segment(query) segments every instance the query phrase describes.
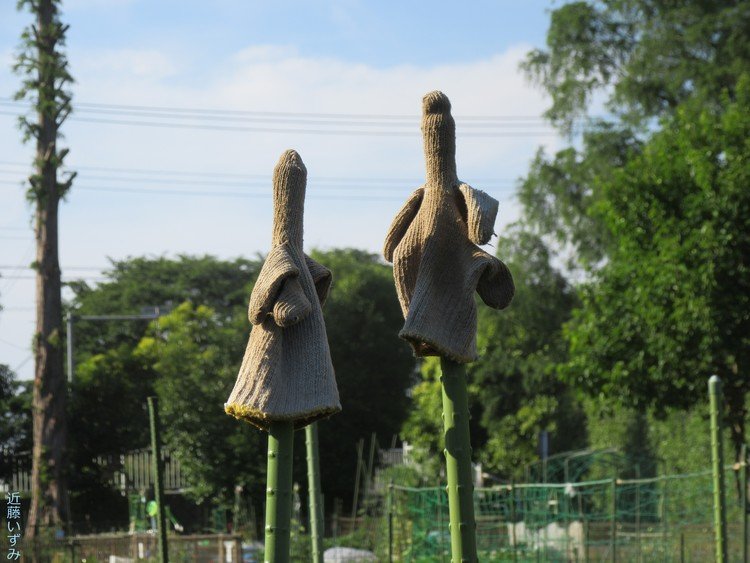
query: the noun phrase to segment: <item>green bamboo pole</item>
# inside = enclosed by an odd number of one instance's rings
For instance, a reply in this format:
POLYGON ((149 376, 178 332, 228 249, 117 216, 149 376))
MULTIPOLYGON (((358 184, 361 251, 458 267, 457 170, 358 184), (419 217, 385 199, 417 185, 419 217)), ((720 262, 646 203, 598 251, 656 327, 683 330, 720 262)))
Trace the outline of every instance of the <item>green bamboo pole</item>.
POLYGON ((611 493, 612 497, 611 504, 611 520, 610 524, 611 528, 611 535, 610 539, 611 545, 611 555, 610 560, 612 563, 616 563, 617 559, 616 516, 617 518, 617 481, 615 477, 611 481, 611 493))
POLYGON ((515 485, 513 480, 509 488, 510 494, 510 518, 511 522, 512 560, 515 563, 517 562, 517 547, 516 524, 515 501, 515 485))
POLYGON ((743 563, 748 563, 748 498, 747 489, 748 483, 747 460, 747 445, 743 443, 741 450, 741 474, 740 478, 741 484, 741 498, 742 520, 743 529, 742 556, 743 563))
POLYGON ((393 524, 394 500, 393 496, 394 486, 394 482, 392 478, 388 486, 387 497, 388 525, 388 562, 393 563, 393 524))
POLYGON ((642 559, 641 527, 640 508, 641 501, 640 496, 640 480, 641 476, 640 471, 640 464, 635 464, 635 476, 637 480, 635 493, 636 519, 636 538, 638 554, 637 561, 641 563, 642 559))
POLYGON ((721 381, 718 376, 714 375, 710 377, 708 385, 709 389, 711 430, 711 439, 713 474, 713 489, 715 536, 716 562, 723 563, 727 561, 726 508, 725 503, 725 488, 723 468, 724 464, 722 446, 722 425, 721 406, 723 398, 721 381))
POLYGON ((312 563, 323 563, 323 526, 324 525, 319 463, 318 444, 318 434, 317 423, 314 422, 305 427, 308 476, 308 490, 311 540, 312 544, 312 563))
POLYGON ((292 482, 293 426, 291 421, 271 422, 268 439, 268 458, 265 527, 265 562, 270 563, 288 563, 290 554, 290 533, 292 482))
POLYGON ((447 470, 452 562, 477 562, 476 533, 473 500, 473 484, 471 472, 471 455, 466 375, 464 366, 442 357, 441 362, 442 373, 441 380, 442 385, 443 415, 445 438, 445 453, 447 470))
POLYGON ((163 492, 163 469, 161 455, 160 425, 158 409, 158 398, 153 396, 147 398, 149 412, 152 453, 152 470, 157 511, 158 550, 160 563, 168 563, 169 559, 168 552, 167 533, 163 492))

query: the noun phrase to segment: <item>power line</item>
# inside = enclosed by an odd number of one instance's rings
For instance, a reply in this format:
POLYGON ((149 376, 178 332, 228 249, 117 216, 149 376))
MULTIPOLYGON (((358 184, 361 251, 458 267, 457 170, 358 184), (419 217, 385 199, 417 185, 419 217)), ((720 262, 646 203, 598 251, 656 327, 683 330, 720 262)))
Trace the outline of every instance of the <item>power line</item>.
MULTIPOLYGON (((153 195, 186 196, 228 198, 235 198, 270 199, 274 195, 269 191, 258 193, 242 191, 243 192, 168 189, 154 188, 139 188, 104 186, 85 186, 77 185, 75 189, 86 191, 153 195)), ((344 194, 317 194, 313 191, 306 196, 310 199, 330 200, 379 201, 403 201, 403 195, 386 196, 372 195, 361 195, 348 193, 344 194)), ((0 184, 18 186, 15 182, 0 180, 0 184)), ((495 199, 504 200, 512 199, 514 195, 495 199)), ((6 237, 25 241, 26 237, 6 237)))
MULTIPOLYGON (((81 113, 107 116, 140 117, 173 120, 189 120, 223 122, 260 123, 283 125, 306 125, 349 127, 400 127, 411 126, 410 129, 415 129, 419 124, 419 119, 414 117, 413 122, 396 123, 387 121, 368 120, 301 119, 297 117, 248 117, 233 115, 193 114, 131 110, 103 109, 88 109, 79 107, 76 115, 81 113)), ((469 121, 460 125, 461 129, 488 128, 497 128, 540 127, 552 129, 547 123, 539 119, 533 120, 526 119, 501 122, 495 121, 469 121)))
POLYGON ((26 358, 18 365, 12 370, 15 373, 17 373, 19 369, 26 365, 33 357, 33 354, 31 354, 26 358))
MULTIPOLYGON (((359 129, 346 130, 326 129, 304 129, 236 126, 190 123, 173 123, 154 121, 94 118, 71 115, 70 119, 78 122, 175 129, 188 129, 221 131, 232 132, 283 133, 341 136, 403 137, 420 137, 422 133, 415 131, 371 131, 359 129)), ((553 130, 538 132, 522 131, 472 132, 462 133, 461 137, 488 138, 507 138, 512 139, 545 136, 554 136, 558 134, 553 130)), ((0 111, 0 115, 16 115, 11 112, 0 111)))
MULTIPOLYGON (((388 136, 416 137, 421 135, 417 129, 418 117, 353 114, 328 114, 268 112, 245 112, 233 110, 200 110, 193 108, 177 108, 90 103, 78 103, 70 119, 83 122, 150 127, 228 131, 239 131, 327 135, 388 136), (289 126, 293 128, 265 127, 258 124, 289 126), (386 126, 390 131, 376 130, 386 126), (221 125, 229 121, 236 125, 221 125), (309 128, 309 126, 321 126, 326 128, 309 128), (244 123, 252 126, 241 126, 236 123, 244 123), (115 119, 107 116, 119 117, 128 119, 115 119)), ((557 134, 551 126, 539 117, 527 116, 473 116, 468 120, 461 118, 462 137, 524 137, 557 134), (491 128, 495 131, 471 131, 477 128, 491 128)), ((6 98, 0 98, 0 106, 27 109, 26 104, 6 98)), ((0 111, 0 115, 18 116, 14 111, 0 111)))
POLYGON ((29 347, 30 346, 21 346, 3 339, 0 339, 0 343, 10 346, 14 348, 26 351, 28 351, 29 347))
MULTIPOLYGON (((34 240, 35 239, 31 238, 28 243, 22 254, 22 258, 17 265, 12 271, 20 271, 25 268, 24 264, 28 264, 28 260, 30 259, 34 245, 34 240)), ((11 280, 6 283, 0 288, 0 292, 8 293, 16 284, 16 280, 11 280)))
MULTIPOLYGON (((129 104, 111 104, 95 102, 76 102, 75 108, 88 109, 128 110, 146 112, 167 112, 187 114, 208 114, 232 116, 254 116, 265 117, 270 116, 282 118, 350 119, 395 120, 419 121, 420 116, 415 114, 379 114, 345 113, 299 112, 258 111, 166 106, 135 105, 129 104)), ((527 115, 458 115, 456 119, 475 121, 487 121, 544 120, 541 116, 527 115)), ((24 105, 19 101, 5 97, 0 97, 0 104, 24 105)))
MULTIPOLYGON (((112 267, 113 266, 68 266, 64 267, 60 267, 62 271, 73 271, 77 270, 81 271, 92 270, 102 271, 112 267)), ((0 265, 0 270, 34 270, 34 268, 30 266, 20 266, 0 265)))
MULTIPOLYGON (((67 283, 84 281, 99 282, 107 281, 111 281, 110 278, 105 277, 87 276, 81 277, 60 279, 62 283, 67 283)), ((36 276, 27 276, 23 275, 15 276, 7 276, 3 275, 0 279, 7 280, 36 280, 36 276)))
MULTIPOLYGON (((75 185, 80 186, 82 182, 94 183, 99 186, 98 181, 111 182, 124 182, 132 184, 149 184, 191 186, 248 187, 268 189, 272 184, 272 179, 242 181, 232 180, 195 180, 165 177, 157 178, 96 175, 81 174, 76 179, 75 185)), ((338 181, 334 184, 323 181, 308 181, 308 189, 347 190, 396 190, 404 192, 425 181, 416 179, 409 181, 395 182, 391 183, 374 181, 370 184, 363 178, 359 182, 350 182, 338 181)), ((486 182, 494 184, 511 184, 512 180, 498 180, 491 182, 486 182)), ((15 173, 0 170, 0 174, 11 175, 15 173)), ((17 185, 23 181, 3 180, 5 182, 13 182, 17 185)))
MULTIPOLYGON (((259 180, 267 184, 272 181, 272 176, 267 174, 250 174, 219 172, 206 172, 186 170, 142 169, 77 165, 73 165, 68 167, 80 172, 91 171, 115 173, 120 176, 117 181, 133 180, 126 176, 133 175, 140 176, 145 175, 162 176, 213 177, 253 180, 259 180)), ((372 177, 351 177, 317 176, 310 181, 315 184, 319 182, 368 183, 378 184, 387 183, 406 184, 410 185, 424 182, 424 178, 372 177)), ((516 181, 512 178, 477 178, 473 181, 484 183, 509 183, 516 181)), ((27 163, 0 161, 0 166, 28 167, 27 163)), ((85 174, 80 174, 78 179, 95 177, 85 174)), ((230 185, 238 185, 247 186, 246 182, 233 183, 230 185)), ((4 174, 14 174, 16 171, 0 171, 4 174)), ((175 183, 183 181, 179 179, 169 179, 175 183)), ((118 176, 106 176, 113 179, 118 176)), ((211 182, 218 184, 223 182, 211 182)), ((137 180, 143 179, 138 176, 137 180)))

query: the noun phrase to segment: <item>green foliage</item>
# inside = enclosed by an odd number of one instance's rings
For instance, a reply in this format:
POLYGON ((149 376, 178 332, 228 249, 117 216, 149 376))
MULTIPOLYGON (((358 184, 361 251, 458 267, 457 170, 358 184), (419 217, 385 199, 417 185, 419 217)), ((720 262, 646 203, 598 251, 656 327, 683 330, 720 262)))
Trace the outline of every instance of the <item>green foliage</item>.
MULTIPOLYGON (((157 306, 163 311, 186 301, 209 306, 219 314, 227 318, 246 308, 251 286, 259 271, 261 261, 241 258, 230 261, 220 260, 211 256, 181 256, 177 259, 137 257, 113 262, 110 270, 104 273, 109 280, 92 287, 82 281, 70 284, 76 296, 71 306, 76 315, 140 314, 145 307, 151 313, 157 306)), ((77 320, 75 328, 76 332, 75 353, 78 360, 124 343, 132 348, 144 334, 148 325, 148 321, 112 322, 96 322, 77 320)))
POLYGON ((378 474, 378 480, 387 487, 389 483, 404 487, 418 487, 425 484, 421 474, 417 467, 411 464, 399 464, 381 469, 378 474))
POLYGON ((735 90, 736 100, 725 97, 720 109, 699 99, 684 104, 644 146, 642 153, 600 183, 601 199, 595 211, 617 243, 607 263, 583 292, 583 303, 567 330, 572 357, 564 372, 569 381, 592 393, 619 397, 623 403, 639 408, 688 407, 705 396, 707 376, 716 372, 724 379, 730 421, 737 448, 744 434, 745 394, 750 390, 748 346, 750 339, 750 280, 746 258, 750 253, 750 147, 746 141, 750 133, 750 79, 744 78, 735 90))
POLYGON ((546 429, 550 434, 550 453, 574 449, 585 442, 585 425, 582 412, 570 389, 555 376, 554 366, 566 358, 566 347, 562 335, 562 326, 568 320, 576 301, 575 293, 561 274, 551 266, 548 250, 539 238, 517 227, 500 240, 497 251, 507 262, 516 283, 516 294, 509 308, 502 312, 481 308, 478 340, 480 359, 470 366, 469 375, 475 400, 481 410, 480 420, 489 438, 480 455, 486 467, 508 478, 521 479, 523 466, 537 456, 537 445, 539 432, 546 429))
POLYGON ((0 448, 7 448, 13 451, 30 451, 32 445, 31 398, 31 383, 18 381, 14 372, 6 364, 0 364, 0 448))
MULTIPOLYGON (((507 263, 514 277, 517 295, 506 311, 495 311, 483 306, 479 308, 478 347, 480 358, 468 368, 472 446, 486 469, 508 478, 521 478, 524 465, 537 457, 538 433, 547 429, 551 436, 551 452, 576 448, 585 441, 585 423, 582 411, 569 388, 555 376, 555 366, 566 359, 566 347, 562 335, 562 326, 569 318, 576 299, 574 292, 562 275, 550 265, 550 254, 541 239, 517 227, 499 241, 498 253, 507 263)), ((442 403, 439 360, 428 357, 422 366, 422 381, 411 390, 415 405, 402 430, 402 436, 416 447, 414 456, 433 483, 443 464, 442 452, 442 403)))
POLYGON ((549 157, 539 152, 520 191, 525 221, 534 231, 553 238, 570 259, 570 268, 583 267, 585 283, 578 289, 582 303, 565 332, 571 358, 561 371, 567 382, 601 401, 642 412, 653 408, 657 417, 690 407, 705 397, 707 376, 715 372, 724 378, 730 429, 736 449, 744 439, 748 328, 746 309, 749 206, 747 194, 748 73, 750 69, 750 4, 737 1, 592 0, 567 3, 553 10, 545 49, 531 51, 522 67, 553 99, 547 115, 561 129, 570 133, 594 97, 603 95, 611 122, 586 122, 580 142, 549 157))
POLYGON ((163 423, 165 441, 175 453, 191 486, 189 494, 198 500, 210 500, 230 504, 234 498, 234 487, 238 484, 255 491, 259 501, 265 478, 265 435, 249 425, 240 423, 224 413, 223 405, 234 383, 246 342, 246 335, 241 326, 247 321, 241 317, 225 322, 209 307, 184 303, 165 316, 152 323, 148 333, 140 342, 134 355, 153 367, 158 377, 155 385, 160 401, 160 413, 163 423))
MULTIPOLYGON (((390 443, 393 436, 398 434, 410 406, 406 391, 412 385, 415 361, 407 344, 396 336, 404 322, 394 289, 391 268, 383 264, 377 255, 353 249, 340 249, 323 252, 313 252, 312 257, 333 272, 333 283, 330 295, 323 310, 343 411, 319 424, 322 488, 326 499, 351 498, 356 470, 356 444, 359 439, 368 437, 375 431, 381 446, 390 443)), ((300 457, 298 478, 302 481, 304 465, 300 457)), ((302 455, 305 447, 294 447, 302 455)))
POLYGON ((610 109, 635 122, 670 113, 682 102, 697 92, 703 92, 711 104, 727 88, 732 95, 739 75, 750 70, 750 43, 747 32, 750 25, 750 5, 740 0, 720 0, 676 2, 665 0, 591 0, 567 3, 552 11, 546 50, 538 49, 530 52, 523 66, 528 76, 542 86, 554 101, 547 114, 555 123, 569 129, 575 118, 585 112, 594 95, 606 90, 610 109))
POLYGON ((609 123, 599 120, 583 124, 581 143, 548 157, 539 152, 520 190, 525 220, 542 234, 551 235, 574 251, 573 263, 591 270, 601 264, 618 244, 593 210, 600 198, 600 179, 608 179, 612 170, 620 168, 638 151, 643 134, 655 125, 658 118, 672 115, 681 103, 698 95, 705 106, 718 107, 723 92, 734 98, 738 78, 750 69, 750 5, 740 1, 693 1, 676 3, 663 0, 592 0, 567 3, 552 11, 546 49, 538 49, 529 53, 522 68, 551 96, 553 103, 547 114, 553 123, 570 132, 595 95, 605 95, 612 115, 609 123))
POLYGON ((519 187, 519 197, 524 209, 524 220, 536 232, 552 237, 559 245, 566 246, 575 251, 569 260, 571 269, 581 266, 594 270, 608 254, 609 250, 616 242, 602 223, 602 219, 591 211, 602 197, 597 188, 600 179, 609 177, 612 170, 622 168, 631 156, 638 153, 641 144, 632 130, 600 122, 583 133, 581 148, 570 147, 557 152, 551 159, 540 149, 533 160, 527 176, 519 187))
MULTIPOLYGON (((149 431, 146 398, 156 393, 155 383, 160 374, 148 358, 136 352, 136 348, 149 329, 149 320, 91 321, 76 319, 74 323, 76 369, 69 410, 72 503, 74 514, 91 514, 92 521, 113 522, 124 509, 115 503, 106 514, 100 512, 103 505, 98 499, 111 493, 110 476, 93 458, 99 455, 116 455, 149 446, 149 431)), ((115 262, 107 275, 110 280, 91 288, 83 282, 72 285, 75 295, 71 308, 75 315, 108 315, 139 314, 144 307, 168 309, 173 304, 192 299, 222 312, 214 316, 223 323, 231 323, 233 318, 244 317, 249 285, 257 274, 260 262, 243 259, 224 261, 208 256, 198 257, 181 256, 178 260, 138 258, 115 262)), ((229 419, 221 407, 216 416, 229 419)), ((168 408, 170 399, 164 398, 161 406, 168 408)))
POLYGON ((32 119, 21 115, 17 120, 25 142, 33 139, 37 141, 38 148, 35 166, 37 172, 29 177, 30 187, 26 195, 30 201, 44 203, 50 195, 58 198, 64 196, 70 188, 76 172, 67 173, 64 182, 57 182, 56 170, 62 166, 69 149, 59 149, 56 145, 59 128, 72 111, 70 85, 74 81, 69 72, 67 58, 62 49, 65 45, 65 36, 69 26, 62 23, 59 14, 60 0, 21 0, 16 4, 19 10, 26 8, 37 17, 37 21, 24 29, 21 35, 21 41, 13 68, 22 78, 21 88, 15 94, 15 100, 28 99, 39 118, 32 119), (56 189, 50 193, 50 176, 56 189))
MULTIPOLYGON (((92 445, 76 455, 83 475, 85 460, 94 449, 120 452, 145 446, 148 442, 148 424, 144 405, 148 395, 158 392, 168 446, 175 448, 196 498, 231 504, 229 496, 237 483, 253 494, 256 506, 261 506, 264 487, 266 435, 223 413, 223 405, 234 383, 250 330, 245 307, 261 262, 242 259, 222 261, 212 257, 181 257, 177 260, 136 258, 114 263, 107 282, 94 287, 76 283, 74 307, 76 315, 138 314, 143 306, 178 306, 157 321, 127 321, 105 322, 76 321, 77 380, 72 409, 78 443, 92 445), (124 415, 131 423, 122 425, 124 415)), ((410 403, 405 390, 410 385, 414 362, 408 347, 396 337, 402 321, 389 266, 381 264, 376 255, 354 250, 335 250, 312 255, 335 273, 330 297, 324 308, 332 356, 344 411, 319 425, 323 491, 327 500, 352 495, 356 461, 355 443, 375 430, 382 445, 398 432, 410 403)), ((297 434, 295 481, 306 482, 302 433, 297 434)))
POLYGON ((413 406, 401 430, 401 437, 414 447, 412 455, 427 483, 433 483, 441 473, 444 463, 444 458, 442 454, 443 444, 443 425, 440 413, 442 413, 442 395, 440 379, 440 362, 438 357, 427 357, 422 363, 420 371, 422 380, 414 386, 411 391, 413 406))

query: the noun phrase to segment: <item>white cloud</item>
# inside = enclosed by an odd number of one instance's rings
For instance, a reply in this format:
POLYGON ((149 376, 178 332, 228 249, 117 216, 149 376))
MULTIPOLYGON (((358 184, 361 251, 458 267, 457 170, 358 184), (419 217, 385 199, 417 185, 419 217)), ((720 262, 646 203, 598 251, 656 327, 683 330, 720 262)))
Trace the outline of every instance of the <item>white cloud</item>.
MULTIPOLYGON (((269 177, 281 151, 290 147, 298 149, 310 172, 305 219, 305 238, 307 247, 358 247, 378 252, 390 220, 423 175, 423 160, 418 118, 424 93, 441 88, 452 100, 458 131, 458 172, 463 179, 502 199, 497 231, 519 214, 506 181, 501 187, 481 181, 486 178, 511 180, 522 174, 540 143, 555 151, 556 137, 478 138, 468 136, 464 115, 540 115, 549 104, 539 92, 527 84, 516 68, 529 46, 520 45, 486 59, 425 67, 403 65, 381 68, 329 58, 309 57, 289 46, 257 45, 243 49, 197 77, 188 52, 180 56, 149 48, 70 53, 75 101, 267 111, 388 114, 413 115, 413 137, 323 136, 298 133, 235 132, 136 127, 70 121, 64 125, 70 165, 259 174, 269 177), (323 177, 412 178, 416 180, 375 188, 386 200, 326 199, 323 177)), ((224 257, 267 252, 271 227, 271 199, 149 196, 77 190, 75 185, 61 209, 61 261, 64 266, 107 264, 106 257, 211 253, 224 257)), ((10 313, 0 321, 0 338, 25 346, 29 342, 33 313, 10 313)), ((26 226, 28 211, 21 190, 0 190, 0 208, 13 209, 16 222, 26 226)), ((0 142, 6 160, 25 160, 28 156, 12 135, 5 135, 0 142)), ((4 306, 28 305, 27 281, 19 281, 14 293, 2 296, 4 306)), ((2 252, 5 263, 15 264, 23 260, 21 244, 2 252)), ((0 348, 10 364, 23 360, 20 350, 0 348)), ((342 194, 373 194, 353 184, 342 194)), ((132 187, 158 187, 158 176, 132 187)), ((82 188, 87 173, 81 172, 78 186, 82 188)), ((23 377, 31 377, 29 364, 22 371, 23 377)), ((217 189, 241 191, 243 186, 217 189)), ((87 184, 106 187, 109 181, 87 184)), ((302 126, 292 123, 284 128, 298 129, 302 126)))

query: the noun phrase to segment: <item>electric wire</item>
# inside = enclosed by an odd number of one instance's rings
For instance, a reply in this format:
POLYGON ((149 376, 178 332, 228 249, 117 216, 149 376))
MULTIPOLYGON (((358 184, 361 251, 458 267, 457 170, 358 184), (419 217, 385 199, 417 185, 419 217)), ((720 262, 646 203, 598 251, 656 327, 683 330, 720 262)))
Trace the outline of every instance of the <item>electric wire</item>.
MULTIPOLYGON (((232 185, 247 186, 249 182, 259 182, 263 185, 268 185, 272 180, 272 176, 267 174, 249 174, 218 172, 209 172, 185 170, 143 169, 91 166, 82 165, 80 166, 72 165, 65 168, 80 172, 76 182, 84 178, 111 179, 116 181, 143 180, 150 180, 141 176, 145 175, 160 176, 187 176, 190 183, 204 182, 200 180, 195 180, 191 177, 222 178, 228 179, 219 181, 215 179, 208 183, 215 185, 232 185), (111 173, 105 176, 88 175, 86 171, 111 173), (137 178, 128 178, 135 175, 137 178)), ((374 177, 318 176, 310 181, 317 186, 327 182, 354 184, 372 184, 377 187, 384 184, 411 185, 423 183, 423 178, 374 177)), ((513 178, 472 178, 472 181, 484 184, 515 183, 513 178)), ((20 162, 0 161, 0 167, 11 167, 28 168, 29 164, 20 162)), ((167 183, 179 183, 185 181, 179 178, 170 178, 167 183)), ((0 169, 1 174, 17 174, 17 171, 0 169)), ((161 177, 152 181, 162 181, 161 177)))
MULTIPOLYGON (((420 116, 415 114, 388 114, 301 112, 259 111, 228 109, 183 107, 104 103, 82 101, 75 104, 76 108, 150 112, 165 112, 185 114, 208 114, 234 116, 265 116, 294 119, 307 118, 322 119, 320 118, 351 120, 349 119, 394 120, 419 121, 420 116)), ((473 121, 501 121, 532 120, 545 121, 541 116, 529 115, 499 115, 464 115, 456 116, 457 119, 473 121)), ((0 97, 0 105, 25 105, 25 102, 5 97, 0 97)))
MULTIPOLYGON (((293 112, 277 112, 184 108, 177 107, 77 102, 70 119, 82 122, 164 128, 304 134, 324 135, 417 137, 421 135, 418 129, 419 117, 406 115, 293 112), (389 128, 386 132, 378 129, 389 128)), ((538 116, 508 115, 456 116, 461 123, 462 137, 513 138, 545 136, 559 134, 546 120, 538 116)), ((0 97, 0 107, 28 109, 28 103, 0 97)), ((0 115, 18 116, 17 112, 0 110, 0 115)))

